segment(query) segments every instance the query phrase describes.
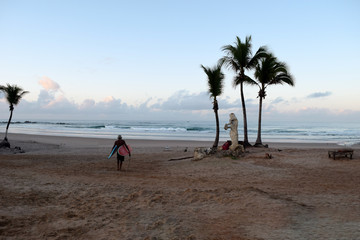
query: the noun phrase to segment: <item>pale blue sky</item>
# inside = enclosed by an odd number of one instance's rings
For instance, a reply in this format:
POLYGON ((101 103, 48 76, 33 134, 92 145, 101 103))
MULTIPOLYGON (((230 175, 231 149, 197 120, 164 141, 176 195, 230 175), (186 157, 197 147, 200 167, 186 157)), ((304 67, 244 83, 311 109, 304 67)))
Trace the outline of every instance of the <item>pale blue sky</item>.
MULTIPOLYGON (((0 0, 0 84, 10 83, 19 85, 30 92, 19 105, 15 116, 23 118, 102 118, 106 119, 157 118, 194 119, 212 116, 211 102, 204 92, 207 88, 206 76, 199 65, 212 66, 223 56, 222 46, 234 43, 236 35, 243 39, 248 35, 252 36, 254 53, 260 46, 265 45, 282 61, 286 62, 296 80, 296 87, 275 86, 268 88, 268 96, 264 103, 264 118, 274 119, 278 116, 291 119, 309 115, 327 118, 341 114, 355 121, 360 115, 360 78, 358 72, 360 60, 360 1, 284 1, 155 1, 74 1, 61 0, 35 1, 0 0)), ((239 102, 239 90, 232 87, 233 72, 224 69, 226 76, 224 93, 219 102, 224 118, 231 111, 241 114, 239 102)), ((248 100, 250 120, 257 120, 257 87, 246 87, 245 94, 248 100)), ((6 105, 3 98, 0 102, 1 119, 7 119, 6 105)))

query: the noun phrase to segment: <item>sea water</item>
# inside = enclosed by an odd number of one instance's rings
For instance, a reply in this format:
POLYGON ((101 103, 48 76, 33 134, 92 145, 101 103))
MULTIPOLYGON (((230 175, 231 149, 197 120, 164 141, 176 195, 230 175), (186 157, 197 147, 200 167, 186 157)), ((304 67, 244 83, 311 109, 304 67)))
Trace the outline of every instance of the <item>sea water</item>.
MULTIPOLYGON (((127 139, 169 140, 181 140, 212 141, 215 139, 216 129, 215 121, 88 121, 43 121, 29 120, 27 121, 13 121, 10 126, 9 133, 15 133, 62 136, 85 137, 105 138, 114 139, 120 134, 127 139)), ((360 124, 356 123, 340 123, 272 122, 264 122, 262 126, 262 137, 263 143, 270 142, 279 142, 336 143, 342 145, 350 145, 360 143, 360 124)), ((256 141, 257 133, 257 125, 253 123, 249 123, 248 130, 249 141, 253 143, 256 141)), ((224 130, 224 126, 226 122, 220 123, 220 143, 229 139, 229 130, 224 130)), ((7 120, 0 120, 0 136, 5 132, 7 120)), ((239 140, 243 140, 243 126, 239 121, 239 140)))

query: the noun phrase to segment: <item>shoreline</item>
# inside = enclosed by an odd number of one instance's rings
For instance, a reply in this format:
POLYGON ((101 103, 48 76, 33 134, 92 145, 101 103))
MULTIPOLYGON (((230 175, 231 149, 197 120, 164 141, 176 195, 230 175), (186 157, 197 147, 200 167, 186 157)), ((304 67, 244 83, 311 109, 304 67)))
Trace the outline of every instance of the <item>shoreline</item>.
MULTIPOLYGON (((62 136, 36 135, 25 134, 9 133, 8 138, 12 149, 0 149, 0 155, 13 154, 11 153, 48 155, 67 154, 75 154, 80 155, 84 154, 93 155, 102 155, 107 156, 111 150, 116 139, 80 137, 62 136)), ((124 139, 133 149, 133 154, 161 154, 167 152, 177 153, 174 157, 182 157, 186 152, 186 157, 190 157, 194 152, 195 148, 200 147, 211 148, 214 141, 176 140, 170 140, 126 139, 126 136, 124 139)), ((307 151, 314 150, 327 152, 328 150, 337 149, 350 148, 354 150, 360 150, 360 144, 349 146, 343 146, 332 143, 305 143, 267 142, 269 148, 259 148, 255 147, 245 148, 246 152, 267 151, 292 149, 296 150, 307 151)), ((222 146, 224 142, 220 141, 218 147, 222 146)))
MULTIPOLYGON (((78 137, 112 139, 117 137, 117 134, 122 134, 124 138, 129 139, 177 141, 177 140, 188 141, 214 141, 216 133, 214 124, 210 121, 199 122, 195 121, 149 121, 145 122, 139 121, 109 121, 105 120, 99 121, 84 120, 80 121, 40 121, 28 121, 18 122, 11 125, 10 132, 16 134, 42 135, 51 136, 78 137)), ((288 122, 274 123, 271 122, 262 126, 262 139, 264 143, 316 143, 338 144, 343 146, 348 145, 360 144, 360 139, 357 125, 353 123, 326 123, 322 124, 309 122, 305 123, 288 122)), ((253 126, 249 128, 249 140, 254 143, 257 136, 257 128, 253 126)), ((229 139, 229 133, 220 127, 220 140, 225 141, 229 139)), ((239 141, 243 138, 241 129, 239 129, 239 141)), ((0 124, 5 130, 5 124, 0 124)), ((5 132, 0 132, 0 136, 5 132)))

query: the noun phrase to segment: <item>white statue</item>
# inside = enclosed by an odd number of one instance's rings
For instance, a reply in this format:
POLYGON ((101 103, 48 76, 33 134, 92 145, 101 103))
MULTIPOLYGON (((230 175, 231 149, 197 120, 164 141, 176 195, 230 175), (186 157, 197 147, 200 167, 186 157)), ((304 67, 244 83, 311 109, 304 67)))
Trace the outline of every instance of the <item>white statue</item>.
POLYGON ((224 129, 226 130, 230 128, 230 136, 232 143, 230 147, 228 148, 233 151, 239 146, 238 143, 238 121, 234 113, 232 113, 228 116, 230 116, 229 123, 225 124, 224 129))

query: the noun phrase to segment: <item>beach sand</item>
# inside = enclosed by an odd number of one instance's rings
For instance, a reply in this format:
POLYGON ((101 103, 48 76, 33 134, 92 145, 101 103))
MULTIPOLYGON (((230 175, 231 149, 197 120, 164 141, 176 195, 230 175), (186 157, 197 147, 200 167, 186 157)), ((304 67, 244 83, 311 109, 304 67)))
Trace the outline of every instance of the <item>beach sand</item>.
POLYGON ((249 148, 244 157, 238 159, 209 157, 199 161, 189 159, 170 161, 170 159, 192 157, 194 147, 211 146, 213 142, 127 140, 134 150, 130 163, 127 156, 122 171, 116 171, 116 156, 106 159, 115 140, 9 134, 9 140, 13 147, 20 146, 26 153, 0 152, 0 239, 186 239, 360 239, 360 145, 354 146, 355 152, 352 160, 344 158, 336 160, 328 158, 327 150, 341 147, 329 144, 300 144, 270 143, 268 149, 249 148), (265 158, 266 153, 272 154, 272 159, 265 158))

